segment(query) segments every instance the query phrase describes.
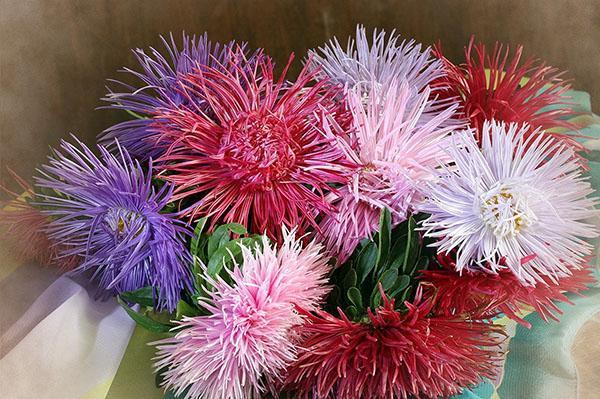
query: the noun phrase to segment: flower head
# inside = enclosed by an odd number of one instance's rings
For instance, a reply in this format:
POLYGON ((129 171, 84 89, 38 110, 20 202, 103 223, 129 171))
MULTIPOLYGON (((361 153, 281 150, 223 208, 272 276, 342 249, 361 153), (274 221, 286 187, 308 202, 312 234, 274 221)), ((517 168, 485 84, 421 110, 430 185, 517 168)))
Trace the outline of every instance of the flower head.
POLYGON ((214 288, 202 305, 211 313, 207 316, 187 317, 180 322, 175 337, 156 342, 158 352, 156 370, 166 369, 163 374, 165 387, 186 399, 199 398, 223 399, 228 398, 245 399, 260 398, 270 384, 279 381, 286 366, 295 359, 296 355, 292 328, 301 324, 303 320, 293 307, 299 306, 314 310, 327 291, 324 286, 329 269, 326 259, 320 253, 320 246, 312 243, 303 248, 300 242, 294 238, 294 232, 284 232, 283 244, 277 250, 265 237, 261 247, 255 248, 255 253, 249 248, 242 246, 243 264, 234 266, 230 274, 232 284, 220 279, 215 281, 206 276, 214 288))
POLYGON ((349 38, 346 50, 341 46, 337 38, 332 39, 327 46, 309 52, 308 62, 310 66, 318 71, 318 77, 327 78, 341 85, 349 88, 360 87, 362 95, 368 96, 375 86, 379 88, 387 88, 394 82, 406 81, 415 92, 422 92, 430 83, 444 75, 442 63, 433 57, 430 48, 422 49, 421 45, 413 40, 408 41, 402 40, 392 31, 389 36, 383 31, 374 30, 371 44, 369 43, 365 27, 358 25, 356 31, 356 39, 349 38))
POLYGON ((420 187, 433 177, 432 171, 439 163, 449 159, 443 148, 450 133, 457 125, 449 122, 455 108, 449 107, 423 122, 423 114, 430 103, 430 89, 426 87, 421 94, 412 89, 407 81, 398 82, 394 80, 386 88, 373 85, 365 102, 359 87, 347 90, 347 103, 352 115, 352 127, 348 130, 332 124, 333 133, 347 158, 359 166, 344 186, 331 195, 331 201, 338 208, 338 212, 324 217, 320 225, 328 249, 342 262, 350 255, 358 243, 377 229, 380 213, 383 208, 388 208, 392 214, 394 225, 404 220, 412 205, 420 200, 420 187))
POLYGON ((527 327, 531 325, 519 315, 523 309, 532 308, 546 321, 551 318, 558 321, 558 315, 562 313, 561 309, 555 304, 559 302, 572 303, 565 293, 579 294, 587 289, 589 284, 596 282, 589 267, 573 270, 572 275, 560 278, 555 282, 546 277, 542 277, 544 282, 533 286, 528 286, 519 281, 514 274, 506 270, 502 270, 497 273, 491 273, 484 271, 466 271, 461 274, 456 272, 453 256, 446 254, 438 254, 438 260, 441 268, 425 270, 421 274, 422 283, 436 298, 435 312, 439 314, 462 314, 467 317, 484 318, 490 319, 503 314, 527 327))
POLYGON ((554 68, 538 62, 534 59, 530 58, 521 63, 523 47, 518 45, 513 57, 509 59, 510 49, 497 43, 490 54, 482 43, 475 44, 473 37, 465 49, 465 64, 456 65, 444 57, 439 46, 434 51, 444 65, 445 75, 436 83, 445 87, 444 95, 454 98, 461 104, 460 114, 469 121, 475 132, 478 141, 482 141, 481 130, 486 120, 494 120, 509 123, 527 124, 531 129, 525 134, 543 133, 552 136, 577 150, 584 148, 571 135, 551 132, 550 129, 561 127, 574 131, 577 127, 565 119, 574 112, 568 107, 569 99, 565 94, 571 87, 561 79, 563 73, 554 68))
POLYGON ((116 124, 102 133, 100 143, 112 147, 116 138, 122 146, 126 148, 131 155, 139 159, 155 158, 162 155, 168 145, 163 145, 160 136, 153 128, 153 118, 159 109, 176 107, 192 103, 206 112, 210 112, 208 103, 200 96, 186 96, 181 93, 180 80, 186 75, 199 68, 210 67, 224 70, 237 68, 241 63, 249 60, 242 55, 246 46, 243 42, 239 45, 232 41, 226 44, 212 43, 206 33, 198 38, 183 34, 183 43, 181 49, 178 48, 172 34, 169 39, 160 36, 168 54, 168 58, 152 47, 148 55, 143 49, 134 49, 134 54, 141 68, 140 72, 125 67, 124 71, 134 76, 141 83, 137 86, 113 80, 121 88, 110 92, 104 100, 111 103, 110 108, 125 110, 133 114, 137 118, 116 124))
POLYGON ((146 174, 139 163, 131 159, 128 153, 117 144, 118 155, 111 155, 106 148, 99 146, 100 158, 78 140, 76 146, 64 141, 49 159, 49 163, 40 168, 40 175, 36 179, 36 185, 40 192, 33 204, 42 208, 43 214, 51 218, 47 230, 49 238, 60 248, 60 257, 78 256, 82 262, 73 272, 92 270, 102 289, 118 293, 153 285, 158 291, 158 308, 174 309, 179 299, 181 290, 190 283, 188 268, 189 256, 184 244, 184 237, 189 231, 171 215, 160 212, 170 200, 173 187, 167 184, 157 191, 152 186, 152 165, 146 174))
POLYGON ((314 75, 305 68, 294 83, 285 82, 285 71, 278 80, 273 77, 274 67, 269 59, 261 58, 253 70, 232 72, 209 68, 188 75, 184 84, 186 96, 199 95, 207 100, 214 115, 211 119, 197 107, 181 107, 176 110, 166 110, 157 126, 165 137, 172 137, 174 143, 168 152, 159 159, 165 178, 176 185, 175 199, 185 199, 190 205, 186 212, 191 216, 211 216, 214 222, 238 222, 257 232, 281 239, 281 224, 291 228, 315 223, 314 218, 319 211, 330 212, 334 209, 324 198, 331 189, 329 183, 345 182, 346 168, 342 153, 325 134, 322 128, 322 117, 345 119, 342 107, 335 99, 327 80, 308 86, 314 75))
POLYGON ((340 319, 324 312, 306 313, 309 320, 300 330, 302 340, 299 346, 298 358, 288 369, 285 388, 301 398, 325 399, 330 398, 359 399, 366 398, 381 399, 395 397, 405 399, 411 397, 431 398, 446 397, 460 392, 463 388, 495 375, 501 357, 498 346, 501 341, 500 329, 486 323, 468 321, 459 316, 429 315, 432 310, 432 300, 423 300, 418 294, 413 304, 406 302, 408 312, 402 313, 395 310, 393 301, 384 300, 384 306, 369 314, 369 320, 363 323, 351 322, 340 310, 340 319))
POLYGON ((428 199, 421 207, 422 211, 431 215, 423 224, 429 237, 440 238, 435 244, 440 252, 448 253, 456 249, 456 270, 461 271, 467 269, 487 270, 495 273, 503 269, 509 269, 523 282, 528 285, 569 276, 572 270, 581 267, 593 247, 583 239, 596 237, 597 233, 590 219, 598 215, 593 208, 598 201, 588 197, 593 191, 573 156, 573 149, 542 134, 527 135, 530 127, 486 121, 483 126, 481 149, 470 131, 456 134, 454 144, 447 149, 456 166, 443 168, 436 184, 429 184, 428 199))

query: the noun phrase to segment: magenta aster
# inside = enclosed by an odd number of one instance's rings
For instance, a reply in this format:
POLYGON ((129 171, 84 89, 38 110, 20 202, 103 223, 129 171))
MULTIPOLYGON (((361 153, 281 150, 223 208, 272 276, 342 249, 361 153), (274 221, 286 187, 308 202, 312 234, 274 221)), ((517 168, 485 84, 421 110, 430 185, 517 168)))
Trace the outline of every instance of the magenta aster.
POLYGON ((186 213, 193 217, 211 215, 213 222, 237 222, 249 227, 253 231, 280 238, 282 225, 292 227, 315 223, 315 215, 319 212, 331 213, 333 208, 324 197, 330 190, 330 183, 346 182, 346 170, 342 153, 323 132, 321 119, 328 117, 343 123, 343 107, 334 99, 336 91, 325 81, 308 86, 315 75, 304 68, 294 83, 286 82, 285 72, 275 80, 273 63, 267 57, 258 59, 256 68, 250 71, 224 71, 212 68, 207 68, 188 75, 183 84, 185 96, 200 95, 207 100, 214 115, 209 118, 199 107, 183 106, 175 110, 166 110, 155 126, 175 144, 159 161, 162 166, 164 178, 176 184, 175 199, 185 199, 190 206, 186 213))
POLYGON ((328 291, 324 286, 329 269, 326 259, 320 253, 321 245, 309 244, 303 248, 299 240, 294 239, 294 232, 283 232, 283 245, 277 249, 265 238, 262 245, 253 250, 242 246, 243 265, 235 265, 230 273, 231 285, 221 279, 214 281, 207 276, 214 288, 202 305, 211 313, 207 316, 185 317, 177 328, 175 337, 156 342, 158 350, 156 370, 167 369, 163 374, 165 387, 185 399, 207 398, 216 399, 259 399, 271 384, 279 381, 286 366, 295 359, 296 355, 291 329, 303 322, 303 318, 295 311, 295 305, 313 310, 328 291))

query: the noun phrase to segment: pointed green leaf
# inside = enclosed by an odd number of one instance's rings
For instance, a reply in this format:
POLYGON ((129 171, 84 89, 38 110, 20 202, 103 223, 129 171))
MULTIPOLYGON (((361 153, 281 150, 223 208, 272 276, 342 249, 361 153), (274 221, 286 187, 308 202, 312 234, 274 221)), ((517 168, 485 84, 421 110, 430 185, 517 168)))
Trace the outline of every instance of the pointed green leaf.
POLYGON ((143 306, 149 307, 153 307, 158 293, 158 289, 148 286, 137 290, 133 291, 124 292, 119 295, 125 302, 130 303, 134 303, 139 304, 143 306))
POLYGON ((362 301, 362 297, 361 293, 359 289, 355 287, 350 287, 347 292, 347 296, 350 301, 357 309, 361 309, 363 306, 362 301))
POLYGON ((191 305, 184 300, 183 299, 178 302, 176 309, 176 317, 179 321, 184 316, 193 317, 202 314, 202 312, 197 308, 191 305))
MULTIPOLYGON (((386 271, 385 271, 381 277, 379 281, 381 284, 384 291, 386 292, 393 287, 398 277, 398 270, 394 269, 390 269, 386 271)), ((375 290, 378 290, 377 286, 375 290)))
POLYGON ((390 247, 392 226, 391 225, 391 214, 388 208, 385 208, 381 211, 379 223, 378 244, 378 250, 376 263, 377 267, 382 267, 387 260, 389 255, 390 247))
POLYGON ((390 289, 389 294, 390 298, 395 298, 397 296, 408 287, 411 281, 411 278, 407 275, 399 275, 393 287, 390 289))
POLYGON ((419 235, 416 229, 416 223, 412 215, 408 220, 408 232, 407 236, 406 247, 402 269, 403 273, 409 273, 413 271, 416 262, 419 256, 420 249, 419 240, 419 235))
POLYGON ((345 311, 346 316, 350 319, 355 319, 358 315, 358 311, 356 307, 354 306, 348 306, 345 311))
POLYGON ((204 217, 199 220, 198 221, 195 228, 193 237, 191 241, 191 248, 190 248, 192 255, 198 255, 198 251, 199 241, 204 229, 208 219, 204 217))
POLYGON ((231 223, 229 224, 221 225, 215 229, 213 233, 210 237, 208 241, 208 257, 211 258, 215 252, 219 250, 223 246, 231 240, 230 234, 232 233, 240 235, 248 233, 243 225, 236 223, 231 223))
POLYGON ((370 242, 360 253, 357 262, 356 268, 359 284, 362 284, 374 268, 377 260, 377 256, 378 252, 376 243, 370 242))
POLYGON ((352 287, 355 287, 357 282, 357 274, 355 270, 354 269, 350 269, 346 274, 343 281, 343 286, 344 290, 347 290, 352 287))
POLYGON ((125 310, 128 314, 137 324, 146 329, 152 332, 160 333, 169 332, 173 325, 164 324, 153 319, 144 314, 137 312, 131 308, 119 297, 117 297, 118 302, 125 310))
POLYGON ((253 250, 257 243, 260 244, 262 241, 262 236, 255 236, 253 237, 249 237, 239 238, 228 242, 217 249, 209 259, 207 267, 207 271, 209 275, 214 276, 218 275, 224 266, 231 264, 236 257, 241 254, 242 250, 240 245, 242 245, 253 250))

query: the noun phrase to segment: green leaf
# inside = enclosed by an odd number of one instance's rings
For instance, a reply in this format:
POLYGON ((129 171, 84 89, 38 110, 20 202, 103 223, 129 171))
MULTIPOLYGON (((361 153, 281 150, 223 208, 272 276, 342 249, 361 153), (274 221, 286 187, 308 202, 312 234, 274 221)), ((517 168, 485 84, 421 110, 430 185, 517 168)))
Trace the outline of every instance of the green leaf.
POLYGON ((381 211, 379 223, 378 246, 378 250, 376 263, 377 267, 382 267, 387 260, 389 255, 390 247, 392 226, 391 215, 389 209, 385 208, 381 211))
POLYGON ((127 305, 120 297, 117 297, 118 302, 125 310, 128 314, 137 324, 146 329, 152 332, 158 333, 162 333, 169 332, 173 325, 164 324, 153 319, 144 314, 139 313, 134 310, 127 305))
POLYGON ((139 304, 143 306, 150 307, 154 306, 157 295, 158 290, 151 286, 147 286, 137 290, 124 292, 119 295, 121 299, 128 303, 134 303, 139 304))
POLYGON ((352 287, 355 287, 357 282, 357 274, 355 270, 354 269, 350 269, 346 274, 343 281, 343 286, 344 290, 348 290, 352 287))
POLYGON ((336 285, 334 285, 327 299, 327 302, 331 307, 335 309, 336 307, 340 305, 340 301, 341 291, 340 287, 336 285))
POLYGON ((202 314, 201 310, 189 304, 189 303, 182 299, 177 303, 176 312, 176 317, 179 321, 184 316, 192 317, 197 316, 202 314))
POLYGON ((351 305, 346 308, 345 311, 346 316, 351 319, 355 319, 358 315, 358 311, 356 307, 351 305))
MULTIPOLYGON (((379 281, 381 284, 384 291, 386 292, 392 288, 396 282, 396 281, 398 277, 398 270, 394 269, 390 269, 386 271, 385 271, 381 277, 379 281)), ((376 290, 378 290, 378 287, 376 287, 376 290)))
POLYGON ((193 237, 191 241, 191 253, 194 255, 198 255, 198 250, 200 238, 202 234, 208 219, 204 217, 199 220, 198 221, 195 228, 193 237))
POLYGON ((413 217, 411 216, 408 221, 408 232, 407 236, 406 247, 402 269, 403 273, 411 273, 417 260, 419 256, 420 249, 419 240, 419 235, 416 230, 416 223, 413 217))
POLYGON ((223 246, 230 241, 230 233, 241 235, 247 233, 247 231, 243 225, 236 223, 231 223, 229 224, 221 225, 215 229, 213 233, 210 237, 208 241, 208 257, 211 258, 213 254, 223 246))
POLYGON ((377 256, 378 252, 376 243, 371 242, 366 245, 360 253, 357 262, 356 268, 358 280, 359 284, 362 284, 374 268, 376 263, 377 256))
POLYGON ((347 292, 347 296, 350 301, 357 309, 361 309, 363 306, 362 301, 362 297, 361 293, 359 289, 355 287, 350 287, 347 292))
POLYGON ((407 275, 399 275, 393 287, 391 288, 389 292, 389 297, 394 298, 408 287, 411 281, 411 278, 407 275))
POLYGON ((219 274, 224 266, 231 263, 242 252, 240 244, 253 250, 256 243, 260 244, 262 241, 262 236, 255 236, 253 237, 249 237, 239 238, 228 242, 217 249, 209 259, 207 267, 207 271, 210 276, 215 276, 219 274))
POLYGON ((377 288, 373 290, 370 300, 372 309, 375 309, 381 306, 382 299, 381 294, 378 288, 377 286, 377 288))

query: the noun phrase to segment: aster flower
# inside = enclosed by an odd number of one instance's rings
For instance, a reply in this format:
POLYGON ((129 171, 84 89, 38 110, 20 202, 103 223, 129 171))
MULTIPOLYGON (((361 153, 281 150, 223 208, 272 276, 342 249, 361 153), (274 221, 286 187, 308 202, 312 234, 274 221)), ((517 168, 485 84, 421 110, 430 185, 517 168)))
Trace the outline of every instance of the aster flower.
POLYGON ((444 63, 445 76, 435 83, 445 87, 444 94, 455 99, 461 106, 460 112, 463 117, 469 120, 478 141, 482 141, 481 132, 484 121, 492 119, 508 123, 528 124, 531 129, 526 134, 543 133, 552 136, 578 151, 583 149, 582 145, 575 141, 575 137, 567 134, 555 133, 549 130, 560 127, 575 131, 578 127, 567 121, 567 117, 574 114, 569 106, 569 99, 565 94, 571 87, 561 79, 563 73, 532 58, 527 59, 521 64, 523 46, 518 46, 513 56, 509 59, 510 49, 497 43, 490 54, 482 43, 475 44, 473 37, 465 49, 465 64, 456 65, 444 57, 439 46, 434 50, 435 55, 444 63))
POLYGON ((383 31, 374 30, 371 44, 369 42, 365 28, 359 25, 356 29, 356 39, 349 38, 345 50, 340 44, 337 38, 333 38, 327 45, 316 50, 309 51, 308 64, 318 71, 318 78, 328 78, 337 83, 348 88, 361 87, 361 94, 368 96, 375 85, 380 88, 389 87, 393 81, 407 81, 411 88, 420 93, 431 83, 443 75, 442 63, 433 57, 430 48, 422 49, 422 45, 412 40, 403 40, 393 31, 388 35, 383 31))
POLYGON ((143 49, 134 49, 134 54, 141 68, 140 72, 125 67, 123 71, 138 79, 141 84, 137 86, 117 81, 111 81, 119 86, 118 91, 111 91, 104 100, 111 103, 110 108, 125 110, 137 116, 137 118, 119 123, 105 130, 100 137, 100 143, 113 147, 116 138, 122 146, 126 148, 131 155, 139 159, 156 158, 165 151, 164 145, 159 145, 160 137, 153 129, 153 119, 158 109, 192 103, 207 113, 210 109, 204 98, 195 96, 185 96, 181 93, 180 82, 183 76, 199 68, 210 67, 221 69, 235 69, 242 60, 249 61, 241 55, 246 47, 245 42, 239 45, 232 41, 226 44, 212 43, 206 33, 199 37, 184 35, 181 49, 178 48, 172 34, 169 39, 160 36, 169 57, 164 56, 157 50, 151 47, 148 55, 143 49))
POLYGON ((179 300, 181 290, 190 284, 188 265, 190 257, 184 246, 184 237, 189 230, 171 215, 160 213, 171 198, 173 187, 165 184, 159 191, 152 187, 152 163, 145 174, 139 162, 131 160, 128 153, 117 144, 118 155, 111 155, 105 147, 99 146, 100 158, 82 143, 75 139, 78 146, 62 141, 59 148, 39 170, 40 176, 36 177, 36 185, 40 191, 33 205, 41 208, 44 215, 51 218, 47 230, 48 236, 60 249, 60 257, 76 256, 82 259, 74 273, 93 270, 93 278, 97 279, 101 288, 111 293, 119 293, 138 289, 147 286, 154 286, 158 291, 158 308, 173 310, 179 300))
POLYGON ((236 265, 229 273, 232 283, 227 283, 222 279, 214 280, 206 276, 214 288, 202 304, 210 314, 206 316, 186 317, 179 323, 175 337, 157 341, 158 354, 155 366, 157 370, 167 369, 163 374, 165 387, 185 399, 206 398, 216 399, 223 398, 245 399, 260 398, 270 385, 278 381, 287 365, 295 359, 295 347, 293 341, 292 328, 301 324, 304 319, 295 311, 294 305, 313 310, 328 291, 324 286, 329 269, 326 259, 320 253, 321 246, 311 243, 303 248, 301 242, 294 238, 294 232, 283 232, 283 245, 278 249, 265 238, 261 246, 254 251, 242 245, 243 265, 236 265))
POLYGON ((481 149, 470 131, 456 134, 454 144, 448 148, 448 153, 455 162, 455 168, 444 167, 437 183, 429 185, 428 198, 420 210, 431 215, 423 224, 427 236, 440 239, 434 244, 441 253, 456 250, 456 270, 460 272, 471 269, 485 270, 495 273, 503 269, 510 269, 524 284, 533 285, 569 276, 573 270, 581 268, 593 247, 583 239, 597 237, 596 230, 589 220, 598 215, 594 208, 598 200, 587 197, 594 192, 573 157, 573 149, 543 134, 526 135, 530 127, 486 121, 483 126, 481 149))
POLYGON ((174 143, 169 152, 159 159, 164 178, 176 184, 175 199, 186 199, 190 205, 186 213, 193 218, 197 216, 211 216, 213 222, 238 222, 259 233, 266 232, 269 237, 281 238, 281 224, 291 227, 315 224, 314 217, 319 212, 330 212, 334 209, 325 199, 325 195, 331 190, 329 184, 345 182, 346 168, 342 153, 323 132, 321 118, 328 117, 340 120, 344 118, 342 106, 333 99, 335 92, 325 80, 308 87, 314 75, 304 68, 294 83, 285 82, 285 72, 275 81, 271 59, 258 59, 256 68, 243 74, 208 68, 189 75, 184 81, 185 95, 205 97, 215 115, 212 119, 196 107, 182 107, 176 110, 165 110, 158 127, 164 137, 170 137, 174 143))
POLYGON ((533 286, 525 286, 510 271, 502 270, 495 274, 483 271, 465 271, 462 275, 455 271, 455 265, 453 256, 446 254, 438 254, 438 262, 441 268, 426 270, 421 272, 422 285, 436 298, 435 312, 446 314, 463 314, 468 317, 485 318, 489 319, 503 314, 525 326, 530 327, 529 323, 520 316, 522 311, 533 308, 545 322, 551 319, 558 321, 558 315, 563 313, 556 303, 561 302, 572 304, 566 293, 571 293, 579 295, 591 284, 595 282, 592 271, 589 267, 573 270, 572 275, 561 278, 555 282, 546 277, 542 277, 544 282, 533 286))
POLYGON ((457 126, 449 121, 456 107, 450 107, 430 118, 426 123, 422 122, 423 114, 430 103, 430 89, 426 87, 421 93, 416 93, 406 81, 398 82, 394 80, 386 88, 373 85, 365 102, 359 86, 347 91, 347 103, 352 115, 352 128, 346 129, 331 123, 332 137, 336 137, 347 158, 359 166, 346 184, 330 196, 330 200, 339 209, 337 213, 325 216, 319 225, 328 249, 341 263, 350 255, 358 243, 377 229, 381 210, 388 207, 393 216, 393 226, 404 220, 413 203, 420 200, 419 188, 433 176, 431 171, 441 162, 449 159, 442 148, 450 133, 457 126))
POLYGON ((299 346, 298 358, 288 369, 285 388, 301 398, 324 399, 328 398, 361 399, 407 398, 411 397, 428 398, 446 397, 461 392, 462 388, 478 383, 482 378, 494 378, 501 358, 499 347, 502 337, 500 328, 481 322, 467 321, 459 316, 429 315, 433 308, 431 299, 422 299, 419 292, 413 303, 405 302, 408 309, 404 314, 395 310, 393 301, 387 300, 383 294, 384 305, 374 312, 369 311, 368 321, 362 323, 352 322, 340 311, 340 318, 324 312, 305 313, 309 320, 301 329, 302 342, 299 346))

